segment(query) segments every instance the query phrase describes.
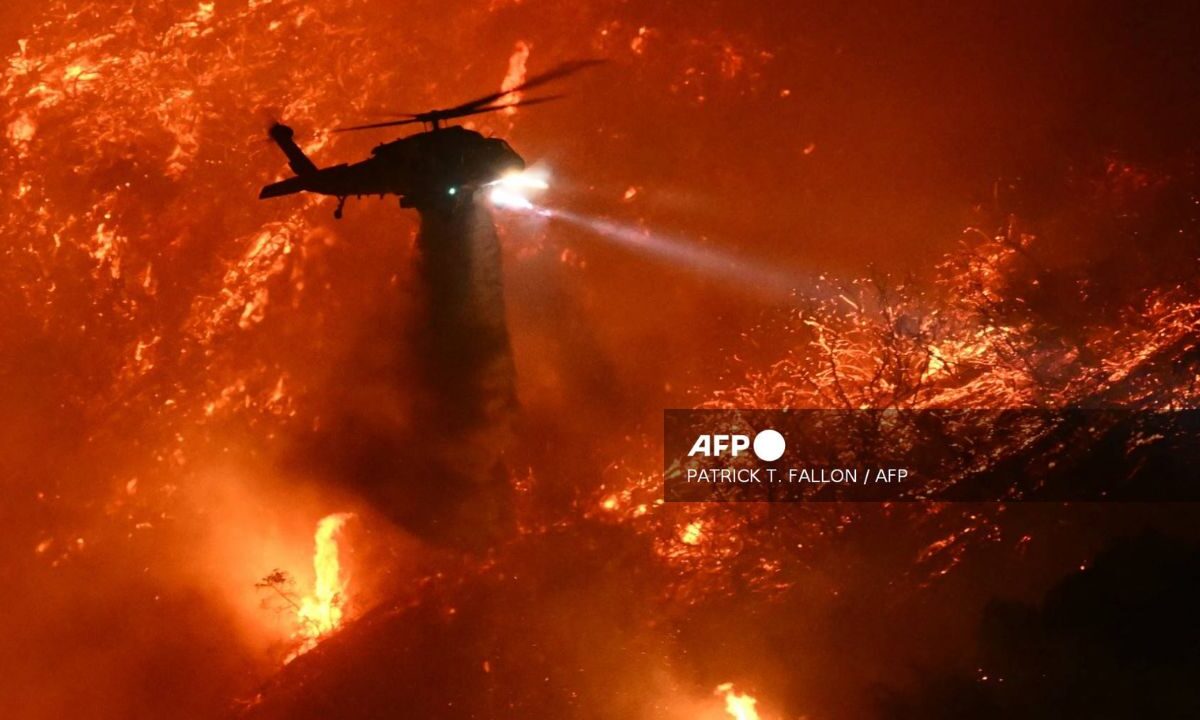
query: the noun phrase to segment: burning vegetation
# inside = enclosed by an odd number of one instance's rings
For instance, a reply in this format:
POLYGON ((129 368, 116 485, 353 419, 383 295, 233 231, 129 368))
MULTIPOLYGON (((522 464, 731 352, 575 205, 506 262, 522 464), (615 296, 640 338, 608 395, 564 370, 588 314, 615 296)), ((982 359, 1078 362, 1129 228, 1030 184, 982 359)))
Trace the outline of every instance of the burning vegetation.
POLYGON ((296 629, 292 637, 298 644, 285 659, 286 663, 315 647, 319 641, 342 626, 349 582, 342 569, 338 537, 343 525, 354 515, 347 513, 337 513, 320 519, 314 537, 313 569, 314 577, 312 592, 298 598, 291 577, 283 570, 274 570, 259 581, 255 586, 271 593, 286 604, 287 608, 294 612, 296 629))
MULTIPOLYGON (((953 174, 926 195, 955 197, 936 218, 891 196, 892 172, 918 172, 892 127, 858 138, 790 103, 807 92, 849 116, 859 104, 809 76, 792 27, 762 28, 739 10, 593 2, 567 8, 538 2, 457 3, 415 8, 364 0, 140 3, 132 9, 53 1, 21 18, 3 72, 0 301, 0 461, 12 531, 3 574, 15 588, 0 604, 8 652, 0 656, 6 717, 288 717, 684 718, 899 717, 945 699, 932 687, 877 703, 878 687, 912 685, 911 667, 937 667, 974 702, 1017 708, 966 642, 993 596, 1017 594, 1027 609, 996 622, 1047 648, 1060 641, 1056 595, 1034 606, 1060 576, 1080 569, 1109 536, 1146 524, 1185 531, 1195 518, 1183 507, 1102 508, 997 504, 724 505, 663 503, 659 428, 662 407, 882 409, 1115 407, 1148 412, 1196 408, 1200 180, 1188 148, 1130 154, 1089 146, 1080 161, 994 184, 963 223, 953 174), (521 109, 478 122, 556 163, 546 205, 495 202, 505 266, 508 327, 496 277, 470 287, 494 311, 480 336, 513 345, 486 368, 491 390, 459 401, 429 383, 428 324, 446 309, 420 294, 423 252, 415 218, 373 199, 335 229, 320 199, 256 205, 257 186, 283 165, 262 136, 272 117, 293 123, 306 152, 324 166, 368 150, 370 139, 336 138, 327 130, 377 111, 439 106, 484 86, 502 90, 582 47, 654 91, 631 98, 623 81, 594 80, 595 100, 539 119, 521 109), (896 255, 931 259, 929 272, 862 271, 862 254, 821 275, 807 270, 851 237, 874 237, 882 226, 896 255), (819 188, 863 180, 880 207, 860 212, 863 198, 819 188), (918 250, 918 240, 966 224, 955 242, 918 250), (760 113, 733 132, 717 108, 760 113), (879 177, 852 175, 863 155, 880 156, 879 177), (451 422, 482 397, 484 422, 451 422), (820 249, 785 250, 813 233, 828 240, 820 249), (779 209, 795 207, 818 218, 807 226, 779 209), (753 155, 745 146, 748 132, 772 149, 753 155)), ((838 77, 852 82, 876 64, 870 19, 846 36, 816 30, 818 58, 856 58, 838 77)), ((1025 649, 992 641, 981 653, 1011 677, 1025 649)), ((1157 540, 1139 549, 1185 573, 1190 557, 1157 540)), ((975 172, 1016 176, 998 145, 975 172)), ((999 458, 1028 452, 1012 437, 990 449, 999 458)), ((1123 569, 1095 584, 1115 597, 1123 569)), ((922 127, 928 117, 914 110, 894 123, 922 127)), ((452 387, 460 365, 434 362, 452 387)), ((854 87, 884 103, 890 89, 854 87)), ((1126 566, 1113 550, 1103 568, 1126 566)))

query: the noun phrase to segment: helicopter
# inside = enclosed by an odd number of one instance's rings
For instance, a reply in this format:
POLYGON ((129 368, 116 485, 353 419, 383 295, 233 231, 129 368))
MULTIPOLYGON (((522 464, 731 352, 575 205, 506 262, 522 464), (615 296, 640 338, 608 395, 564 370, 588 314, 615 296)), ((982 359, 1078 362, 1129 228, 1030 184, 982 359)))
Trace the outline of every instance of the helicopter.
POLYGON ((259 199, 267 199, 303 192, 334 196, 339 200, 333 216, 340 220, 347 197, 398 195, 401 207, 421 210, 450 210, 469 200, 477 189, 525 169, 525 161, 503 139, 484 136, 470 129, 444 123, 453 119, 510 108, 536 105, 563 97, 555 95, 505 102, 507 96, 536 87, 604 61, 595 59, 568 61, 515 87, 486 95, 452 107, 413 114, 402 114, 388 121, 337 128, 335 132, 357 131, 421 123, 426 127, 423 132, 381 144, 372 149, 370 158, 354 163, 319 168, 296 144, 292 128, 276 121, 267 133, 286 156, 294 177, 266 185, 260 190, 259 199))

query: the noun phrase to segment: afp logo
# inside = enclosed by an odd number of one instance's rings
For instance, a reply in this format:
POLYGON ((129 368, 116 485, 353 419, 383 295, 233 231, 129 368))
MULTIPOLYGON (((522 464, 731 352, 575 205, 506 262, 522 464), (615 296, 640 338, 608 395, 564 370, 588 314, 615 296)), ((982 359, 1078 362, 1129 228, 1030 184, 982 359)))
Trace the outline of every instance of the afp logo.
POLYGON ((786 441, 780 433, 772 429, 767 429, 756 434, 751 445, 750 436, 741 434, 704 434, 699 436, 688 453, 689 458, 699 455, 706 457, 721 457, 727 454, 735 459, 740 453, 752 448, 754 454, 758 459, 768 462, 778 460, 786 451, 786 441))

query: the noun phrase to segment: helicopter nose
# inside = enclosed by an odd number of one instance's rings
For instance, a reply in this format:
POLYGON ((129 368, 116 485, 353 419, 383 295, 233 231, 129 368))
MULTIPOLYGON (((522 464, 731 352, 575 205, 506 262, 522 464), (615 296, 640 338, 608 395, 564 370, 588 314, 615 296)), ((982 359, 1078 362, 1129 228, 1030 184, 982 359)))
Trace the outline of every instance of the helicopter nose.
POLYGON ((494 182, 506 177, 518 175, 524 171, 526 167, 524 160, 520 156, 510 152, 499 158, 492 167, 492 177, 488 182, 494 182))
POLYGON ((520 172, 526 168, 526 164, 523 158, 514 151, 510 149, 506 154, 507 156, 503 164, 505 173, 520 172))
POLYGON ((523 171, 526 166, 524 159, 506 143, 500 140, 491 139, 491 149, 494 160, 494 166, 499 170, 500 174, 505 174, 523 171))

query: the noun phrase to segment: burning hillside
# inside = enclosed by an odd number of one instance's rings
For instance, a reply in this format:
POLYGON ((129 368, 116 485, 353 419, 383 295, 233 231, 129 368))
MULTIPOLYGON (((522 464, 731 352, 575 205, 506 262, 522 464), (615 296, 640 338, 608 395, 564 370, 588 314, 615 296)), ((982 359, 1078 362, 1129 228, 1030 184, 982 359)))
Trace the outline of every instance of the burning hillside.
MULTIPOLYGON (((1188 125, 1167 112, 1147 139, 1140 119, 1175 87, 1104 71, 1114 43, 1061 70, 1072 90, 1104 98, 1088 105, 1042 78, 1025 84, 1026 46, 995 62, 1014 35, 1035 49, 1060 52, 1053 26, 1076 27, 1067 10, 1048 19, 951 12, 917 22, 907 10, 749 10, 739 4, 511 1, 395 4, 370 0, 159 0, 122 7, 58 1, 0 8, 6 60, 1 128, 0 461, 9 538, 0 567, 11 591, 0 602, 0 716, 16 718, 362 718, 378 716, 751 719, 870 716, 876 686, 903 684, 917 667, 963 668, 981 609, 997 594, 1031 601, 1115 534, 1147 524, 1186 532, 1195 515, 1185 506, 941 503, 730 504, 663 502, 661 418, 663 408, 974 409, 1118 408, 1145 413, 1196 408, 1198 183, 1188 125), (424 225, 392 199, 352 198, 341 223, 331 220, 335 202, 304 194, 258 203, 259 188, 288 172, 266 129, 285 120, 317 167, 355 161, 392 136, 334 135, 332 128, 504 92, 563 59, 607 57, 559 103, 463 119, 483 136, 502 135, 539 171, 535 201, 501 185, 481 200, 471 233, 488 262, 449 245, 466 234, 453 222, 424 225), (1062 136, 1102 115, 1110 120, 1065 160, 1023 108, 1047 106, 1042 120, 1062 136)), ((988 450, 998 458, 1070 465, 1077 457, 1006 436, 988 450)), ((1163 455, 1170 445, 1153 436, 1115 466, 1163 455)), ((1162 43, 1187 23, 1162 21, 1162 43)))
MULTIPOLYGON (((249 717, 370 717, 382 708, 403 705, 418 714, 501 717, 543 714, 565 717, 696 717, 699 689, 727 674, 773 687, 781 696, 794 691, 795 675, 762 662, 772 643, 806 634, 792 609, 819 606, 844 592, 885 599, 878 612, 891 616, 919 601, 922 590, 968 558, 1023 550, 1056 523, 1052 515, 1006 505, 898 505, 866 508, 662 503, 659 474, 626 462, 610 466, 601 484, 576 496, 569 508, 546 505, 538 474, 513 480, 524 501, 519 537, 495 548, 486 561, 437 578, 399 603, 384 602, 267 685, 248 709, 249 717), (868 572, 820 570, 829 553, 873 560, 868 572), (748 614, 771 640, 739 637, 748 614)), ((1185 283, 1138 292, 1117 314, 1126 324, 1118 337, 1104 324, 1079 326, 1078 345, 1038 343, 1037 334, 1047 321, 1016 296, 1046 282, 1061 282, 1062 292, 1083 292, 1088 284, 1037 270, 1035 239, 1000 236, 980 240, 971 232, 959 253, 948 258, 934 286, 911 285, 891 293, 868 281, 830 289, 792 313, 788 354, 735 390, 716 394, 711 406, 875 408, 1114 407, 1155 411, 1195 407, 1190 378, 1195 372, 1196 288, 1185 283), (1021 320, 993 326, 1015 300, 1021 320), (1162 309, 1165 295, 1173 297, 1171 311, 1162 309)), ((1069 447, 1006 437, 989 449, 1001 462, 1026 458, 1083 474, 1086 460, 1069 447)), ((1196 451, 1153 437, 1140 440, 1116 471, 1132 473, 1156 454, 1196 451)), ((753 707, 730 700, 726 710, 732 717, 752 717, 753 707)), ((867 662, 873 681, 889 683, 879 666, 867 662)), ((654 454, 630 450, 626 455, 654 462, 654 454)))

